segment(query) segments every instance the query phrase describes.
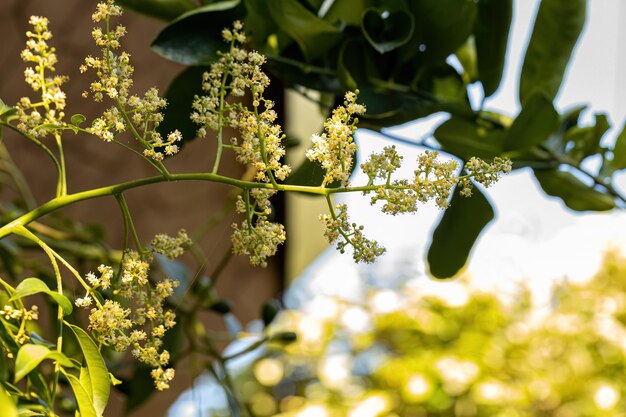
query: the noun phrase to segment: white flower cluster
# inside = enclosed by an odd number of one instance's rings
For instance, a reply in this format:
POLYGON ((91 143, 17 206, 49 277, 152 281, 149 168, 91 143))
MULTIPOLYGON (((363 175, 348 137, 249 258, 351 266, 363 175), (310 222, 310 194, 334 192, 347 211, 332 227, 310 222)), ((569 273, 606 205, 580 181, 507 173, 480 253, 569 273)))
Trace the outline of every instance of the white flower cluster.
POLYGON ((231 138, 231 144, 236 153, 239 162, 252 165, 256 169, 258 181, 284 180, 291 171, 291 167, 280 163, 285 153, 282 143, 284 136, 279 125, 275 123, 277 115, 273 109, 275 103, 264 98, 263 94, 269 83, 269 79, 261 68, 265 61, 265 57, 257 52, 248 52, 240 46, 246 41, 241 22, 235 22, 232 30, 224 29, 223 38, 232 45, 227 53, 221 53, 218 61, 211 65, 210 71, 203 74, 202 87, 207 94, 203 96, 195 96, 191 121, 201 125, 197 136, 205 137, 207 130, 219 131, 225 127, 238 129, 240 138, 231 138), (252 110, 239 103, 226 101, 228 97, 243 97, 247 90, 251 93, 252 110))
POLYGON ((356 103, 358 91, 346 93, 343 106, 339 106, 333 110, 332 115, 324 124, 325 132, 320 135, 314 135, 312 139, 313 146, 305 155, 310 160, 320 163, 325 172, 323 187, 337 180, 344 186, 348 186, 357 146, 354 142, 353 136, 357 128, 358 119, 354 116, 364 114, 366 110, 364 106, 356 103))
POLYGON ((276 253, 279 245, 287 239, 283 224, 268 221, 268 217, 271 213, 270 197, 276 192, 272 190, 262 189, 254 189, 245 192, 244 197, 239 196, 236 206, 237 212, 245 215, 245 220, 239 225, 233 222, 232 226, 234 230, 232 235, 233 253, 237 255, 248 255, 252 265, 267 266, 267 259, 276 253))
POLYGON ((34 63, 34 67, 27 67, 24 72, 25 80, 35 92, 41 92, 41 99, 34 102, 28 97, 22 97, 17 105, 19 120, 17 128, 35 137, 43 137, 48 131, 42 125, 63 125, 64 111, 66 104, 66 95, 60 87, 69 79, 65 76, 47 76, 45 71, 54 72, 57 59, 54 48, 49 46, 47 42, 53 37, 48 28, 49 21, 45 17, 31 16, 29 23, 33 26, 33 30, 26 33, 27 37, 26 48, 22 51, 21 56, 24 61, 34 63))
MULTIPOLYGON (((156 88, 151 88, 141 97, 129 94, 133 82, 132 77, 134 69, 130 63, 130 56, 127 52, 115 53, 120 47, 120 40, 126 33, 126 29, 120 25, 109 31, 109 21, 112 16, 122 15, 122 9, 114 4, 114 0, 107 0, 107 3, 100 3, 97 10, 93 15, 94 22, 104 21, 105 29, 96 28, 91 32, 96 44, 103 49, 100 59, 88 56, 80 69, 82 73, 91 68, 97 73, 97 79, 91 83, 90 89, 95 101, 100 102, 105 96, 114 101, 115 105, 106 110, 103 115, 92 122, 91 132, 107 142, 113 141, 116 135, 129 129, 144 147, 143 156, 160 161, 167 155, 173 155, 179 152, 179 143, 183 138, 178 130, 171 132, 165 140, 156 129, 163 120, 162 110, 167 104, 156 88)), ((89 93, 84 91, 83 96, 87 97, 89 93)))

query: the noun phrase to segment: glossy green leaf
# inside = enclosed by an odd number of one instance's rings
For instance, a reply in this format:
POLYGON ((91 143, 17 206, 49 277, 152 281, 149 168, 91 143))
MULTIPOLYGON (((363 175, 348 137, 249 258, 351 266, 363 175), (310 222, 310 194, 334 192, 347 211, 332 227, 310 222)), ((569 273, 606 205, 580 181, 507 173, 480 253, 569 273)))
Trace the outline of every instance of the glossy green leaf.
POLYGON ((360 26, 363 13, 370 7, 380 5, 378 1, 374 0, 335 0, 327 11, 322 15, 320 15, 323 19, 335 25, 343 25, 360 26))
POLYGON ((411 39, 414 29, 414 20, 413 16, 405 11, 400 10, 391 12, 387 10, 372 8, 368 8, 363 15, 361 28, 365 38, 372 46, 377 51, 381 54, 389 52, 405 44, 411 39))
POLYGON ((474 188, 472 196, 468 198, 461 196, 457 187, 454 193, 449 207, 445 211, 438 225, 433 234, 427 257, 430 271, 433 276, 440 279, 452 277, 464 266, 476 240, 484 228, 494 217, 494 211, 488 200, 478 188, 474 188))
POLYGON ((82 386, 80 380, 76 377, 68 373, 64 373, 70 383, 73 392, 80 412, 80 417, 98 417, 100 414, 97 413, 94 407, 94 405, 91 401, 85 387, 82 386))
POLYGON ((338 42, 341 36, 340 30, 327 21, 321 19, 296 0, 274 0, 269 10, 273 19, 281 29, 297 42, 305 58, 310 61, 320 56, 338 42))
POLYGON ((131 9, 139 13, 164 20, 169 21, 188 11, 192 10, 197 6, 193 0, 117 0, 118 3, 126 8, 131 9))
POLYGON ((249 0, 243 0, 247 12, 245 19, 245 28, 246 34, 252 38, 254 44, 259 46, 264 45, 268 36, 276 31, 277 27, 276 23, 273 21, 269 10, 270 6, 267 1, 249 0))
POLYGON ((440 143, 445 151, 466 159, 475 156, 485 159, 490 159, 501 154, 503 149, 503 141, 505 134, 504 130, 488 129, 485 127, 481 127, 470 121, 456 117, 452 117, 437 128, 434 134, 435 139, 440 143))
POLYGON ((506 137, 504 147, 505 151, 520 150, 525 150, 543 144, 559 127, 560 122, 558 113, 554 108, 550 99, 540 93, 535 93, 527 100, 518 116, 513 123, 506 137))
POLYGON ((569 208, 576 211, 606 211, 615 208, 615 201, 608 195, 594 189, 581 181, 569 172, 550 170, 534 170, 535 175, 542 189, 549 195, 560 198, 565 204, 569 208))
POLYGON ((534 91, 542 92, 550 99, 554 99, 559 91, 571 55, 585 23, 587 0, 542 0, 539 7, 531 38, 526 51, 520 80, 519 93, 520 102, 524 103, 534 91))
POLYGON ((75 126, 79 126, 86 121, 86 117, 84 115, 80 114, 76 114, 72 115, 70 120, 71 124, 75 126))
POLYGON ((239 0, 225 0, 201 7, 183 15, 164 28, 152 43, 152 49, 158 54, 173 61, 186 65, 209 65, 216 60, 218 51, 225 51, 229 46, 221 37, 221 32, 223 28, 231 26, 233 21, 242 17, 243 13, 239 0))
POLYGON ((478 76, 483 86, 486 98, 490 96, 499 88, 503 73, 512 17, 513 7, 512 0, 479 0, 477 6, 477 16, 474 28, 474 33, 477 57, 478 76))
POLYGON ((64 315, 72 314, 73 306, 70 300, 65 296, 57 292, 52 290, 41 280, 37 278, 26 278, 16 287, 15 292, 11 299, 11 300, 21 298, 39 293, 44 293, 48 295, 63 309, 64 315))
POLYGON ((616 170, 626 169, 626 123, 622 129, 621 133, 617 137, 613 150, 613 159, 611 165, 616 170))
POLYGON ((74 367, 74 364, 62 353, 55 350, 51 350, 42 345, 25 344, 18 351, 15 362, 15 377, 14 382, 17 383, 40 364, 44 360, 49 359, 57 362, 62 366, 66 368, 74 367))
POLYGON ((102 415, 108 401, 110 393, 110 385, 109 372, 97 346, 88 334, 81 328, 72 324, 66 323, 75 335, 83 353, 84 359, 87 367, 89 378, 84 378, 84 380, 90 382, 91 386, 83 386, 89 396, 93 398, 93 406, 98 415, 102 415))
MULTIPOLYGON (((424 48, 423 53, 424 59, 431 65, 442 62, 465 42, 473 30, 477 9, 474 1, 462 0, 423 0, 406 2, 407 6, 412 12, 415 19, 416 34, 414 38, 417 42, 421 41, 424 48)), ((416 52, 419 50, 420 44, 411 44, 411 49, 416 52)))
POLYGON ((165 94, 168 105, 163 112, 164 118, 163 122, 159 125, 158 130, 164 138, 176 129, 181 132, 183 139, 183 144, 195 138, 197 133, 197 130, 200 126, 191 121, 190 116, 194 96, 206 94, 202 89, 202 74, 209 69, 205 67, 189 67, 176 76, 169 86, 165 94))
POLYGON ((5 390, 4 388, 0 386, 0 405, 1 415, 4 417, 18 417, 18 410, 16 404, 11 397, 5 390))

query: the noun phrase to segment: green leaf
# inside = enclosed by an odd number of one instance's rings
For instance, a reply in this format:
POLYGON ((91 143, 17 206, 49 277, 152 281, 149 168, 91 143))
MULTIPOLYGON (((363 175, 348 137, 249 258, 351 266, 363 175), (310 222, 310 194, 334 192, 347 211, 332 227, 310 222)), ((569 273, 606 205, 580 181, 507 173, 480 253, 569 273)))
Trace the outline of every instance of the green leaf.
POLYGON ((503 141, 505 134, 504 130, 488 129, 462 118, 452 117, 437 128, 434 134, 435 139, 440 143, 445 151, 466 159, 475 156, 485 159, 490 159, 501 154, 503 146, 503 141))
POLYGON ((626 123, 622 129, 621 133, 617 137, 613 150, 614 157, 611 165, 616 170, 626 169, 626 123))
POLYGON ((367 8, 377 5, 378 2, 374 0, 335 0, 326 13, 320 17, 329 22, 336 25, 342 25, 342 24, 354 26, 360 26, 361 24, 363 14, 367 8))
POLYGON ((0 408, 3 417, 18 417, 18 410, 16 404, 12 399, 10 395, 6 392, 4 388, 0 386, 0 408))
POLYGON ((191 121, 190 116, 194 96, 207 94, 202 89, 202 74, 209 69, 206 67, 189 67, 176 76, 169 86, 165 94, 168 105, 163 111, 164 119, 162 123, 157 128, 163 137, 177 129, 181 132, 183 139, 183 144, 194 139, 197 134, 197 130, 200 126, 191 121))
POLYGON ((17 383, 40 364, 44 360, 49 359, 57 362, 62 366, 68 368, 74 367, 74 365, 63 353, 56 351, 52 351, 43 345, 25 344, 19 350, 15 362, 15 377, 14 382, 17 383))
POLYGON ((243 16, 239 0, 225 0, 220 2, 212 3, 184 14, 163 29, 152 43, 151 47, 158 54, 175 62, 187 65, 209 65, 216 60, 218 51, 228 50, 228 44, 224 42, 221 36, 222 29, 231 26, 233 21, 243 16))
POLYGON ((73 116, 72 114, 70 121, 72 125, 76 126, 80 126, 80 124, 84 123, 86 119, 86 118, 84 115, 80 114, 74 114, 73 116))
POLYGON ((412 37, 415 25, 413 16, 405 11, 400 10, 391 12, 385 9, 370 8, 365 11, 362 20, 362 32, 369 43, 381 54, 387 53, 407 43, 412 37))
POLYGON ((560 198, 565 204, 569 208, 576 211, 605 211, 613 209, 615 205, 614 199, 608 195, 594 189, 584 183, 569 172, 550 170, 534 170, 534 173, 542 189, 549 195, 560 198))
POLYGON ((6 105, 0 98, 0 117, 6 118, 7 117, 17 112, 17 108, 6 105))
POLYGON ((526 150, 544 143, 559 128, 560 122, 559 115, 552 104, 551 100, 541 93, 534 93, 527 101, 524 105, 520 113, 513 123, 505 139, 504 150, 509 151, 526 150))
POLYGON ((117 3, 125 7, 133 10, 139 13, 169 21, 188 11, 193 10, 196 6, 193 0, 117 0, 117 3))
POLYGON ((71 301, 65 296, 55 291, 52 291, 44 282, 37 278, 26 278, 16 287, 15 292, 11 299, 12 300, 28 296, 39 293, 44 293, 50 296, 62 309, 65 315, 71 314, 73 307, 71 301))
POLYGON ((81 417, 97 417, 102 414, 97 413, 91 400, 87 392, 85 387, 82 386, 80 380, 76 377, 68 373, 64 373, 70 383, 72 389, 74 393, 80 414, 81 417))
POLYGON ((559 91, 569 60, 585 23, 587 0, 542 0, 540 4, 532 35, 526 51, 520 80, 519 93, 519 99, 522 104, 530 97, 533 91, 543 92, 550 99, 554 99, 559 91))
POLYGON ((272 17, 278 26, 297 42, 305 58, 310 61, 322 55, 340 40, 341 36, 340 30, 328 22, 319 18, 296 0, 274 0, 269 10, 272 17))
POLYGON ((66 323, 75 335, 80 346, 86 363, 89 377, 82 378, 81 372, 81 379, 90 382, 91 386, 86 385, 84 388, 89 396, 93 398, 93 406, 98 415, 102 415, 109 399, 110 391, 110 385, 109 372, 97 346, 88 334, 81 328, 72 324, 66 323))
POLYGON ((467 198, 460 195, 458 186, 453 195, 450 205, 445 211, 438 225, 433 234, 427 257, 430 271, 433 276, 440 279, 452 277, 465 265, 474 243, 484 228, 494 217, 494 211, 488 200, 478 188, 474 188, 471 197, 467 198))
POLYGON ((479 0, 477 7, 477 16, 474 28, 474 33, 477 57, 477 62, 479 78, 483 86, 485 97, 491 96, 499 87, 503 73, 513 10, 512 0, 479 0))
POLYGON ((601 150, 600 142, 605 133, 611 128, 606 114, 595 114, 595 126, 577 127, 573 127, 566 131, 562 140, 564 146, 568 148, 567 156, 573 160, 579 162, 589 156, 599 153, 601 150))

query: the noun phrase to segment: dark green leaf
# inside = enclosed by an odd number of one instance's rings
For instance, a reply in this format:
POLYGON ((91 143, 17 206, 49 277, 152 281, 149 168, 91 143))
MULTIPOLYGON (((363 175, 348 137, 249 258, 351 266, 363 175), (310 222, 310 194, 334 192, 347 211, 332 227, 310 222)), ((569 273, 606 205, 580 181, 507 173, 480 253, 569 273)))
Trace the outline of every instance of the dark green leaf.
POLYGON ((454 276, 465 264, 475 241, 485 227, 494 217, 494 212, 490 203, 478 188, 474 188, 472 196, 468 198, 460 196, 458 187, 454 193, 449 207, 445 211, 432 237, 432 241, 428 253, 428 261, 430 272, 434 277, 442 279, 454 276))
POLYGON ((268 326, 274 319, 281 309, 281 305, 279 301, 275 299, 271 299, 263 304, 261 311, 261 317, 263 322, 265 326, 268 326))
POLYGON ((618 136, 614 146, 613 152, 614 156, 611 165, 616 170, 626 169, 626 123, 623 127, 621 132, 618 136))
POLYGON ((532 35, 525 56, 520 80, 519 93, 520 102, 524 103, 526 99, 530 97, 533 91, 543 92, 550 99, 554 99, 560 88, 570 57, 584 25, 586 16, 587 0, 542 0, 540 4, 532 35))
POLYGON ((269 9, 269 5, 267 1, 249 0, 243 0, 247 13, 245 19, 245 28, 246 34, 250 36, 255 44, 259 47, 265 44, 267 38, 270 34, 275 32, 277 28, 276 24, 272 19, 269 9))
POLYGON ((165 94, 168 105, 163 112, 164 116, 163 122, 159 125, 158 130, 164 138, 177 128, 181 133, 183 138, 183 144, 195 138, 197 133, 197 129, 201 127, 190 120, 191 107, 195 96, 206 94, 202 89, 202 74, 208 69, 205 67, 189 67, 175 77, 169 86, 165 94))
POLYGON ((63 309, 64 315, 68 315, 72 312, 73 308, 71 301, 65 296, 55 291, 52 291, 44 282, 37 278, 26 278, 17 286, 14 294, 10 300, 21 298, 39 293, 44 293, 48 295, 63 309))
POLYGON ((221 38, 221 32, 223 28, 231 26, 233 21, 243 16, 239 0, 225 0, 220 2, 210 4, 187 13, 177 19, 162 30, 152 44, 152 49, 158 54, 175 62, 187 65, 209 65, 217 59, 217 51, 227 50, 228 46, 221 38))
POLYGON ((340 40, 341 34, 339 29, 328 22, 319 18, 296 0, 274 0, 269 11, 278 26, 297 42, 305 58, 310 61, 320 56, 340 40))
POLYGON ((72 125, 76 126, 80 126, 80 124, 84 123, 86 119, 86 118, 84 115, 80 114, 74 114, 73 116, 72 114, 70 121, 72 125))
POLYGON ((117 0, 117 3, 125 7, 133 10, 139 13, 169 21, 177 17, 181 14, 191 10, 196 7, 193 0, 117 0))
POLYGON ((503 146, 503 141, 505 134, 503 130, 489 129, 478 125, 470 121, 460 118, 452 117, 437 128, 434 134, 435 139, 440 143, 445 151, 466 159, 475 156, 485 159, 490 159, 501 154, 503 146))
POLYGON ((549 195, 560 198, 565 204, 569 208, 576 211, 605 211, 613 209, 615 205, 613 198, 608 195, 594 189, 582 182, 572 174, 564 171, 546 170, 535 170, 534 173, 542 189, 549 195))
POLYGON ((580 127, 573 127, 566 131, 562 138, 563 144, 567 150, 567 155, 573 160, 579 162, 589 156, 599 153, 601 149, 600 146, 601 139, 610 127, 606 114, 595 114, 596 122, 594 126, 580 127))
POLYGON ((74 366, 72 362, 62 353, 55 350, 51 350, 42 345, 26 344, 19 349, 15 362, 15 376, 14 381, 17 383, 40 364, 44 360, 49 359, 58 362, 62 367, 70 368, 74 366))
POLYGON ((483 87, 486 97, 492 95, 499 87, 502 77, 512 17, 512 0, 480 0, 477 7, 478 11, 474 31, 477 57, 478 75, 483 87))
POLYGON ((66 323, 75 335, 83 353, 84 358, 87 368, 89 378, 82 378, 87 381, 92 385, 83 387, 93 400, 93 406, 98 415, 102 415, 109 399, 110 391, 110 382, 108 370, 97 346, 88 334, 81 328, 72 324, 66 323))
POLYGON ((559 115, 552 104, 551 100, 541 93, 534 93, 527 101, 524 105, 520 113, 512 125, 505 139, 505 150, 508 151, 526 150, 544 143, 552 134, 556 132, 559 126, 559 115))
POLYGON ((373 8, 369 8, 364 12, 362 20, 362 32, 369 43, 381 54, 389 52, 405 44, 411 39, 414 29, 414 20, 413 16, 405 11, 391 11, 373 8))
MULTIPOLYGON (((424 59, 431 65, 438 64, 443 61, 463 44, 472 32, 477 12, 476 3, 471 0, 422 0, 420 1, 408 1, 407 6, 413 13, 417 35, 414 39, 418 42, 420 37, 425 48, 423 52, 424 59)), ((410 46, 414 54, 418 51, 420 45, 412 41, 410 46)))

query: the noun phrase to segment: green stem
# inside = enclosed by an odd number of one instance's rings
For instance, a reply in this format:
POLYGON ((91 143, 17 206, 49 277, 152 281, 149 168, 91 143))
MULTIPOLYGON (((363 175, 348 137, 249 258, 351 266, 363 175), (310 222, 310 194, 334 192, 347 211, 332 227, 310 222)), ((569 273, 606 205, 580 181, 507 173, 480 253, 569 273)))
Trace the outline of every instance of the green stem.
POLYGON ((144 251, 139 238, 135 227, 132 218, 130 211, 125 199, 121 193, 114 195, 120 207, 123 216, 125 227, 125 235, 126 245, 128 244, 127 240, 128 234, 129 229, 130 231, 137 249, 140 253, 144 251))
POLYGON ((56 195, 59 197, 67 194, 67 179, 65 159, 64 152, 61 137, 56 131, 54 135, 56 141, 59 153, 59 171, 58 175, 56 195))
MULTIPOLYGON (((352 187, 326 188, 315 186, 304 186, 284 184, 279 184, 275 187, 271 184, 240 180, 210 173, 184 173, 182 174, 170 174, 168 178, 161 176, 156 176, 139 179, 104 187, 89 190, 57 197, 0 227, 0 239, 14 232, 17 227, 24 226, 45 215, 72 204, 91 199, 119 194, 125 191, 147 185, 171 181, 203 181, 226 184, 242 189, 252 189, 256 188, 267 189, 276 189, 280 191, 299 192, 316 195, 324 195, 347 192, 375 191, 380 185, 352 187)), ((392 186, 391 189, 406 189, 411 188, 404 186, 392 186)))
POLYGON ((19 134, 25 138, 29 140, 39 147, 44 150, 44 151, 50 158, 53 162, 60 176, 61 170, 61 166, 58 160, 52 151, 44 144, 36 138, 22 131, 16 127, 8 123, 0 122, 0 125, 5 126, 19 134))

